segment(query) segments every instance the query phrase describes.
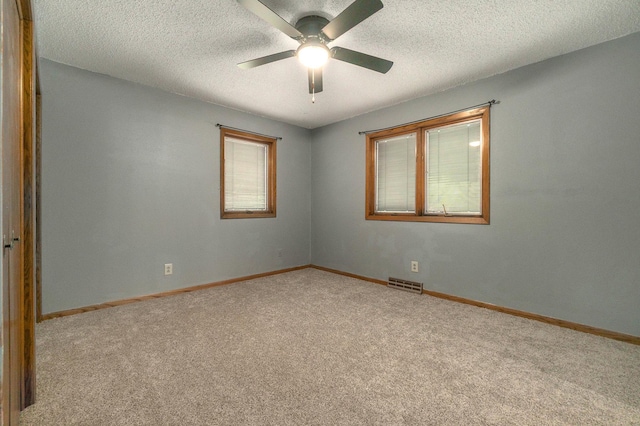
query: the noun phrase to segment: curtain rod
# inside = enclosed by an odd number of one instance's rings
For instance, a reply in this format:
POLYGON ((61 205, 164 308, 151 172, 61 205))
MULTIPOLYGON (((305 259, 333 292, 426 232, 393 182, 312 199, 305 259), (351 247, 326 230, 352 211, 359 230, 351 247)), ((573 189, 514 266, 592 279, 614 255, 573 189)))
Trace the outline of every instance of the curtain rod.
POLYGON ((399 125, 395 125, 384 128, 372 130, 360 131, 359 133, 360 135, 372 133, 377 133, 377 132, 405 126, 417 123, 428 120, 437 118, 464 111, 480 107, 485 105, 489 106, 500 103, 494 99, 489 101, 473 106, 442 114, 410 122, 399 125))
POLYGON ((282 140, 282 137, 276 136, 267 135, 242 129, 224 125, 217 122, 216 127, 239 131, 255 135, 269 138, 278 140, 282 140))

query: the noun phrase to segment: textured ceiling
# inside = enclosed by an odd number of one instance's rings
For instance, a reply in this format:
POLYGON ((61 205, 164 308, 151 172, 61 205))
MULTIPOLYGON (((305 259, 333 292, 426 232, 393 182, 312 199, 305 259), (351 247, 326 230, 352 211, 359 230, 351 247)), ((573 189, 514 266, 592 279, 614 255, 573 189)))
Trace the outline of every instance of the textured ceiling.
MULTIPOLYGON (((332 59, 324 68, 324 90, 313 105, 308 91, 306 70, 295 57, 248 70, 238 69, 236 63, 296 48, 298 43, 265 22, 233 0, 35 0, 38 53, 41 57, 88 70, 155 87, 307 128, 314 128, 407 100, 429 94, 592 45, 640 31, 640 0, 415 0, 383 0, 384 8, 330 44, 355 50, 393 61, 395 65, 386 75, 332 59)), ((292 25, 304 15, 315 14, 332 19, 350 4, 352 0, 261 0, 292 25)))

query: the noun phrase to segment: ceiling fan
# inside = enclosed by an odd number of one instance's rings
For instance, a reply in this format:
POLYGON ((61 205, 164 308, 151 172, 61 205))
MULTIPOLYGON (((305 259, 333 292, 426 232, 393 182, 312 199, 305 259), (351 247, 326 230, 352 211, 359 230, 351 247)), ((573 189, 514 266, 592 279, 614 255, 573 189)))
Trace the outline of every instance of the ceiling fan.
POLYGON ((276 28, 300 43, 298 50, 290 50, 239 63, 238 67, 248 69, 296 56, 308 69, 309 93, 313 95, 323 90, 322 77, 322 67, 328 59, 332 58, 382 73, 388 73, 394 62, 341 47, 327 47, 330 43, 355 26, 383 8, 381 0, 356 0, 335 18, 330 21, 323 17, 315 15, 304 16, 293 26, 258 0, 236 0, 243 6, 276 28))

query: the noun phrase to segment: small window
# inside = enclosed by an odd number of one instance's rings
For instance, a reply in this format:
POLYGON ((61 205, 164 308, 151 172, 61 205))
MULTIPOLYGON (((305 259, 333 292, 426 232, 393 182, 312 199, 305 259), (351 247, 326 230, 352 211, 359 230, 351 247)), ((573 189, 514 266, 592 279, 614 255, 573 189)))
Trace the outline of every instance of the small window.
POLYGON ((243 218, 276 217, 276 169, 275 159, 276 155, 276 140, 265 137, 228 129, 221 128, 221 218, 243 218))
POLYGON ((367 161, 366 218, 372 220, 418 221, 489 224, 489 107, 483 107, 367 135, 367 161))

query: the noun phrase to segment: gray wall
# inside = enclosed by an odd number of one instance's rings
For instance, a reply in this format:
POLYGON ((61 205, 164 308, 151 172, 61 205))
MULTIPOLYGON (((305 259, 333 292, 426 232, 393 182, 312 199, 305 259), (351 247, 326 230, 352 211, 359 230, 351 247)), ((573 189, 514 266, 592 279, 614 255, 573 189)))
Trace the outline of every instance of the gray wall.
POLYGON ((43 314, 52 312, 291 267, 309 264, 310 164, 310 132, 306 130, 41 59, 40 66, 43 106, 42 186, 43 314), (219 208, 219 131, 217 123, 282 137, 277 146, 277 218, 221 220, 219 208), (174 274, 163 276, 164 263, 174 263, 174 274))
POLYGON ((640 336, 640 54, 640 32, 627 37, 499 75, 489 79, 372 113, 312 131, 312 263, 379 279, 394 276, 423 282, 427 289, 640 336), (358 131, 397 125, 473 105, 496 98, 501 103, 491 109, 491 222, 489 226, 424 223, 365 221, 365 139, 358 131), (410 260, 420 261, 420 273, 409 272, 410 260))
POLYGON ((40 60, 43 97, 42 209, 43 215, 43 313, 62 310, 311 263, 379 279, 394 276, 423 281, 427 289, 640 336, 640 188, 640 33, 464 86, 314 130, 306 130, 44 60, 40 60), (368 221, 364 219, 365 141, 358 131, 396 125, 477 104, 494 98, 502 102, 491 110, 491 222, 489 226, 368 221), (278 145, 278 217, 274 219, 219 220, 219 142, 218 123, 285 137, 278 145), (163 276, 163 263, 174 263, 174 276, 163 276), (409 273, 410 260, 420 261, 420 273, 409 273))

